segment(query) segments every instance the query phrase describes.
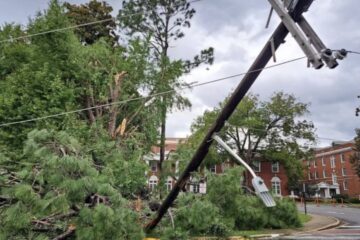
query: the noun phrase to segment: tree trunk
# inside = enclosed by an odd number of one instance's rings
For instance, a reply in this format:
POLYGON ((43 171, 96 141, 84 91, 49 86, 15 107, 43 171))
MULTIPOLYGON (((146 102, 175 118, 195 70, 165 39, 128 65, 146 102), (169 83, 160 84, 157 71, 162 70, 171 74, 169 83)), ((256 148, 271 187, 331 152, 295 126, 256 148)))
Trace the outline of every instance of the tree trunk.
MULTIPOLYGON (((96 120, 92 109, 88 109, 87 111, 90 124, 91 126, 94 122, 95 123, 96 120)), ((91 101, 89 96, 86 96, 86 108, 94 107, 91 105, 91 101)))
MULTIPOLYGON (((111 103, 115 103, 118 100, 120 93, 122 81, 127 72, 123 71, 122 72, 115 75, 114 80, 114 84, 109 85, 111 103)), ((108 131, 109 135, 112 137, 116 136, 115 135, 116 125, 116 120, 118 112, 118 108, 119 107, 114 104, 110 106, 109 114, 108 131)))

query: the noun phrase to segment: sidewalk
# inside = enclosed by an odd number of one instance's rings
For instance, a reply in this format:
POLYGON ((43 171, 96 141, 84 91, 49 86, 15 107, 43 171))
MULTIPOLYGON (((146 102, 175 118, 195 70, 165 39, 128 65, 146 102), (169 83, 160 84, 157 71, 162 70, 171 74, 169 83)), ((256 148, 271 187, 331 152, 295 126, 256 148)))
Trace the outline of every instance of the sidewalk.
POLYGON ((340 225, 340 221, 337 219, 333 217, 317 215, 313 214, 308 214, 311 215, 312 219, 306 223, 305 223, 303 227, 296 229, 287 229, 271 230, 267 230, 266 234, 253 235, 249 237, 254 238, 268 238, 266 239, 273 237, 287 235, 295 235, 312 232, 319 231, 327 229, 336 227, 336 226, 340 225))

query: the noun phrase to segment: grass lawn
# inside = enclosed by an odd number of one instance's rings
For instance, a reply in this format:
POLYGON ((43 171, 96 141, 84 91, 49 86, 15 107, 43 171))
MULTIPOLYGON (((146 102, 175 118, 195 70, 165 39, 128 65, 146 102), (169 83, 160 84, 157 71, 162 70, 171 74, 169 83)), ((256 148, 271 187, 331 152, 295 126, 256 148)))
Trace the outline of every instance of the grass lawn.
POLYGON ((252 235, 257 235, 266 233, 266 230, 246 230, 242 231, 235 231, 230 234, 232 236, 239 236, 248 237, 252 235))
POLYGON ((303 213, 299 213, 299 217, 302 224, 303 224, 311 220, 311 216, 310 215, 306 215, 303 213))

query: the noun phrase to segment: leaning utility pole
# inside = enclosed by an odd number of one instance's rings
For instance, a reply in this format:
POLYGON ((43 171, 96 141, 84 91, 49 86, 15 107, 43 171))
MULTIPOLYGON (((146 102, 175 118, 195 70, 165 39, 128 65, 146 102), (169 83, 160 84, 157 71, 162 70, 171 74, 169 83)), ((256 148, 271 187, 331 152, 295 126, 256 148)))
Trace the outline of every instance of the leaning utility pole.
POLYGON ((336 57, 333 57, 328 50, 302 15, 312 4, 313 0, 286 0, 282 2, 279 0, 268 0, 272 7, 271 14, 275 10, 280 17, 282 21, 276 29, 252 65, 231 96, 204 138, 191 160, 171 191, 160 207, 155 218, 145 226, 145 230, 149 231, 156 227, 156 226, 178 195, 180 191, 184 188, 190 176, 190 172, 195 172, 207 154, 212 143, 213 136, 220 131, 237 106, 243 98, 268 62, 273 57, 275 61, 275 51, 284 41, 289 31, 296 40, 308 58, 309 63, 316 69, 320 68, 324 65, 323 61, 331 68, 337 67, 336 57))

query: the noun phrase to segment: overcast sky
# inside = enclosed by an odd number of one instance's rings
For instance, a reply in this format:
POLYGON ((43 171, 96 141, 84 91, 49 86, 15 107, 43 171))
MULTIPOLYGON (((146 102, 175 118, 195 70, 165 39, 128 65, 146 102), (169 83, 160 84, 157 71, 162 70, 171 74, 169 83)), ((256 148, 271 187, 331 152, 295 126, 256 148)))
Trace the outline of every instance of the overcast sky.
MULTIPOLYGON (((171 53, 174 58, 190 58, 201 50, 210 46, 215 47, 215 63, 207 71, 205 66, 195 70, 184 79, 190 82, 202 82, 243 72, 248 69, 279 22, 278 16, 274 13, 268 30, 264 28, 269 10, 269 3, 265 0, 203 0, 192 4, 197 12, 192 22, 192 26, 181 41, 172 44, 171 53)), ((360 105, 360 99, 356 99, 360 92, 360 55, 351 54, 335 69, 331 70, 325 67, 319 70, 306 67, 306 59, 264 71, 252 87, 251 92, 260 95, 260 99, 267 99, 276 91, 282 91, 293 94, 302 102, 310 103, 311 115, 306 116, 313 121, 317 129, 317 135, 321 138, 320 145, 327 145, 332 141, 324 139, 349 140, 354 137, 354 129, 360 126, 360 117, 355 118, 355 108, 360 105)), ((348 50, 360 51, 360 15, 358 11, 360 7, 360 0, 319 0, 314 2, 305 16, 321 38, 330 49, 337 49, 344 48, 348 50)), ((187 111, 170 113, 166 136, 173 137, 184 137, 189 134, 189 127, 194 118, 202 114, 206 109, 210 109, 215 106, 227 96, 234 89, 241 79, 241 77, 197 88, 190 91, 184 91, 185 95, 189 97, 193 105, 191 109, 187 111)), ((26 24, 27 20, 38 11, 47 7, 47 0, 0 0, 0 23, 11 22, 26 24)), ((277 52, 277 58, 279 62, 299 57, 304 55, 293 39, 289 35, 284 43, 277 52)), ((121 5, 121 0, 107 0, 117 11, 121 5)), ((82 3, 87 2, 80 0, 69 0, 73 3, 82 3)))

